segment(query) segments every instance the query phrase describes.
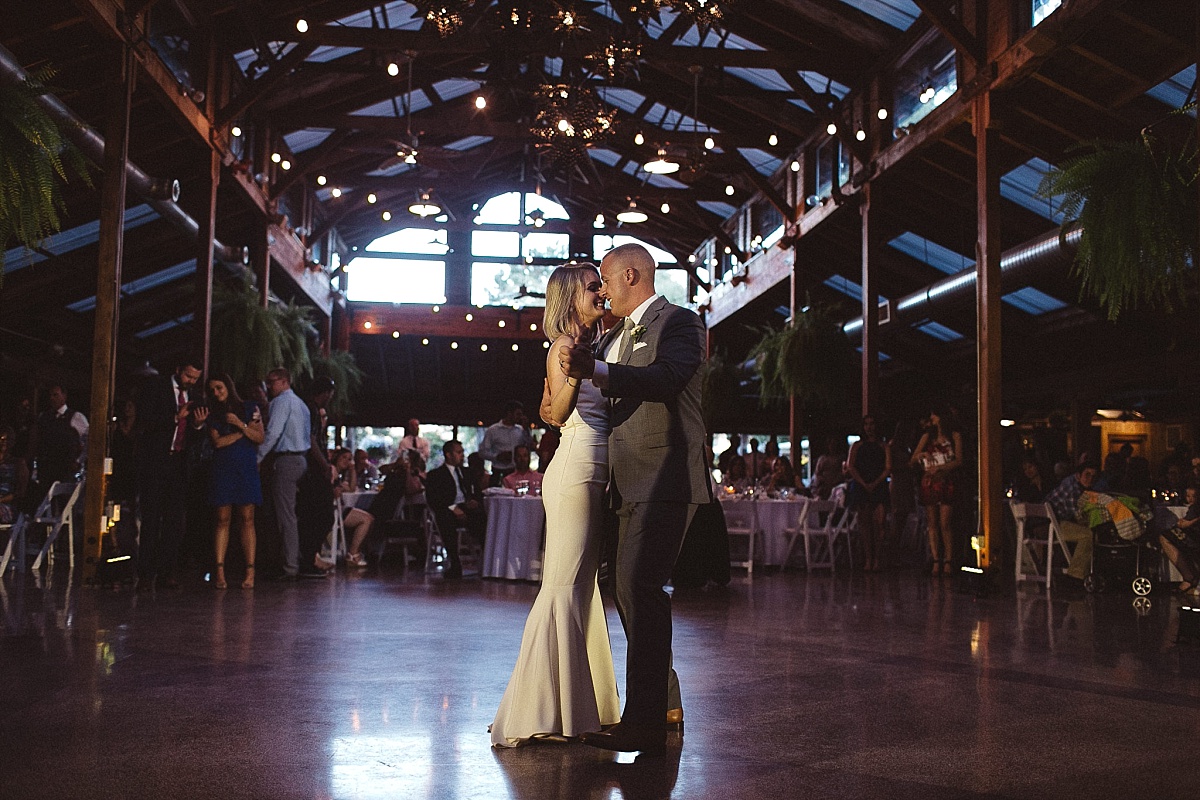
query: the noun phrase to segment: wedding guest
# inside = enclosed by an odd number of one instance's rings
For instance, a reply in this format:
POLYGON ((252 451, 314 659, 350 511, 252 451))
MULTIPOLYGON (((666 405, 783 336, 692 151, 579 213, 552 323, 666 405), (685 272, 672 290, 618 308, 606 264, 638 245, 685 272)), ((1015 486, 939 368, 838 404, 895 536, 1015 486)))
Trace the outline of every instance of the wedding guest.
POLYGON ((426 462, 418 451, 409 451, 409 457, 406 470, 405 487, 405 508, 411 511, 427 505, 427 501, 425 491, 427 475, 426 470, 426 462))
POLYGON ((354 453, 354 463, 356 475, 363 488, 369 488, 378 484, 380 479, 380 471, 370 459, 368 453, 362 449, 357 449, 354 453))
POLYGON ((215 510, 214 550, 216 559, 214 585, 218 590, 227 588, 224 561, 228 546, 233 508, 238 512, 241 544, 245 563, 245 573, 242 588, 254 588, 256 543, 255 510, 263 501, 256 456, 257 446, 262 443, 265 433, 256 404, 252 401, 243 401, 237 394, 235 385, 228 375, 210 378, 207 384, 209 402, 208 433, 214 449, 210 470, 208 502, 215 510))
POLYGON ((541 486, 543 477, 542 473, 531 469, 531 455, 529 447, 519 444, 514 451, 515 470, 504 478, 503 485, 506 489, 517 490, 519 482, 527 482, 527 487, 531 493, 540 494, 541 486))
POLYGON ((49 389, 49 409, 39 416, 35 431, 36 474, 38 482, 43 492, 48 490, 55 481, 74 481, 80 471, 85 457, 89 423, 82 413, 68 406, 66 392, 61 385, 54 384, 49 389))
MULTIPOLYGON (((347 542, 346 563, 356 567, 367 567, 367 561, 360 550, 374 520, 374 516, 365 510, 355 507, 343 509, 343 526, 347 542)), ((358 491, 358 481, 353 454, 348 448, 340 447, 333 452, 331 479, 334 495, 339 497, 347 492, 358 491)))
POLYGON ((739 434, 729 434, 729 446, 717 457, 717 467, 723 475, 729 471, 729 464, 730 460, 739 455, 738 451, 741 443, 741 439, 739 434))
POLYGON ((1085 524, 1079 513, 1079 499, 1084 492, 1092 490, 1099 472, 1099 465, 1087 460, 1080 462, 1074 474, 1069 475, 1046 497, 1046 501, 1053 509, 1062 539, 1074 545, 1066 575, 1082 582, 1091 569, 1091 557, 1094 541, 1091 529, 1085 524))
POLYGON ((309 408, 292 389, 290 371, 285 368, 277 368, 268 373, 266 382, 271 400, 264 441, 259 445, 257 457, 260 464, 269 456, 273 456, 270 472, 269 484, 276 518, 282 539, 284 555, 284 575, 289 578, 305 575, 325 574, 306 562, 302 571, 300 556, 300 540, 297 513, 298 486, 307 469, 306 456, 312 446, 312 429, 309 408))
POLYGON ((538 463, 538 469, 541 473, 545 474, 551 462, 558 447, 561 438, 558 430, 552 427, 548 427, 543 433, 540 438, 537 445, 538 463))
POLYGON ((758 451, 759 442, 757 438, 750 438, 748 445, 748 451, 742 456, 746 464, 748 476, 756 480, 766 477, 771 473, 763 471, 763 454, 758 451))
POLYGON ((774 494, 784 489, 791 491, 795 489, 796 479, 790 460, 786 457, 776 457, 773 462, 771 473, 762 479, 762 487, 769 493, 774 494))
POLYGON ((174 589, 179 585, 175 575, 179 549, 186 526, 187 491, 191 477, 188 451, 201 442, 208 411, 192 393, 201 376, 202 357, 191 355, 180 360, 173 374, 156 378, 144 386, 137 400, 137 432, 136 451, 138 482, 138 511, 141 519, 137 564, 138 576, 137 591, 151 591, 158 581, 163 588, 174 589))
POLYGON ((398 445, 400 453, 415 451, 419 453, 423 461, 427 463, 431 454, 431 447, 429 441, 419 435, 420 420, 412 418, 407 421, 405 428, 405 435, 400 441, 398 445))
POLYGON ((477 491, 481 494, 488 488, 493 485, 493 478, 489 476, 486 470, 485 461, 483 456, 480 452, 476 452, 469 455, 466 462, 466 471, 469 479, 477 491))
POLYGON ((847 495, 847 506, 858 512, 859 528, 864 543, 866 572, 878 572, 880 568, 879 559, 885 533, 885 521, 888 502, 890 498, 888 480, 891 470, 890 454, 877 433, 875 417, 868 415, 862 418, 862 431, 860 439, 852 445, 847 460, 847 467, 851 480, 847 495))
POLYGON ((844 481, 844 458, 841 450, 845 440, 838 437, 831 436, 826 439, 826 450, 818 459, 814 469, 812 485, 810 487, 814 496, 824 500, 830 499, 833 489, 844 481))
POLYGON ((920 502, 926 508, 930 553, 932 560, 931 575, 950 575, 953 552, 952 517, 956 486, 955 477, 962 458, 962 435, 951 427, 950 418, 939 411, 929 413, 929 428, 923 434, 910 461, 915 465, 919 464, 923 470, 919 491, 920 502))
POLYGON ((449 562, 443 573, 445 579, 454 580, 462 578, 462 570, 458 547, 458 527, 465 527, 482 541, 486 521, 478 489, 470 480, 463 469, 464 451, 461 442, 450 440, 443 445, 444 464, 428 473, 426 484, 426 490, 429 506, 434 513, 439 531, 449 562))
POLYGON ((753 483, 749 477, 746 463, 742 456, 736 455, 726 461, 727 469, 722 472, 723 477, 722 484, 727 487, 732 487, 736 491, 740 491, 748 485, 753 483))
POLYGON ((1159 537, 1163 552, 1180 573, 1182 579, 1177 588, 1180 593, 1197 596, 1200 576, 1200 509, 1200 493, 1196 485, 1190 485, 1185 489, 1186 513, 1169 531, 1162 533, 1159 537))
POLYGON ((1013 489, 1014 500, 1024 503, 1043 503, 1048 490, 1038 465, 1033 459, 1028 457, 1022 460, 1021 473, 1014 482, 1013 489))
POLYGON ((0 427, 0 524, 12 524, 15 520, 19 509, 24 501, 29 482, 29 474, 24 461, 14 455, 15 431, 11 426, 0 427))
POLYGON ((479 450, 485 460, 492 463, 492 485, 499 486, 505 476, 512 472, 514 468, 513 451, 517 445, 523 444, 532 449, 534 444, 526 422, 523 404, 514 400, 507 403, 503 418, 487 428, 479 450))
POLYGON ((759 468, 758 473, 758 477, 765 477, 771 475, 774 469, 775 463, 779 457, 779 445, 773 436, 767 440, 759 468))
POLYGON ((121 504, 123 508, 122 518, 128 513, 131 520, 135 511, 134 505, 137 494, 135 443, 135 436, 137 415, 135 403, 131 398, 117 404, 120 410, 112 430, 110 445, 110 455, 112 459, 112 472, 107 482, 108 497, 110 501, 121 504))

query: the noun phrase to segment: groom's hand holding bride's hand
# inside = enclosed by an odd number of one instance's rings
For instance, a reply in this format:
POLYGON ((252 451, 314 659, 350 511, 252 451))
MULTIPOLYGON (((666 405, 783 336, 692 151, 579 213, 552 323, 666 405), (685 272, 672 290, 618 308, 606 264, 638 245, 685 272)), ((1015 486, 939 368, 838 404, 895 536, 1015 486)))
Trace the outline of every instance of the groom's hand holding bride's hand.
POLYGON ((563 350, 560 359, 560 365, 564 374, 568 377, 580 380, 591 378, 595 370, 595 358, 589 346, 581 343, 576 339, 571 346, 563 350))

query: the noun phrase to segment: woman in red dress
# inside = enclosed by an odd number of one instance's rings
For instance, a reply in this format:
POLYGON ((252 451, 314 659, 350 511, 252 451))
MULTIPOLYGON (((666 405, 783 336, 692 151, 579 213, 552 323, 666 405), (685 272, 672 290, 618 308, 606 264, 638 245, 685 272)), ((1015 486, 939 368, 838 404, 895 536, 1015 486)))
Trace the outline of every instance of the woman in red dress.
POLYGON ((930 425, 922 435, 912 457, 911 464, 922 466, 923 472, 919 489, 919 499, 926 511, 930 553, 932 560, 931 575, 949 575, 951 570, 952 546, 951 524, 955 489, 956 472, 961 464, 962 448, 961 434, 949 427, 949 417, 936 410, 930 413, 930 425))

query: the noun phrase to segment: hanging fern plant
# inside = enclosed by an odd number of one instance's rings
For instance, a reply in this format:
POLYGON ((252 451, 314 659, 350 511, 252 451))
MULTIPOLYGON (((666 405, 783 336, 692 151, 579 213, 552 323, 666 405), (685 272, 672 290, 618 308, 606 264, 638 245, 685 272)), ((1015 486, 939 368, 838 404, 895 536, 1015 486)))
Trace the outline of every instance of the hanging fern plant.
POLYGON ((1193 120, 1184 113, 1196 107, 1193 103, 1158 125, 1145 129, 1137 141, 1128 142, 1095 141, 1086 146, 1090 152, 1074 157, 1049 172, 1042 181, 1038 193, 1047 199, 1062 194, 1062 210, 1067 224, 1076 223, 1082 228, 1074 268, 1081 280, 1083 292, 1094 297, 1113 321, 1125 310, 1147 306, 1169 311, 1195 280, 1196 257, 1200 251, 1200 202, 1196 187, 1200 168, 1193 120))
POLYGON ((784 402, 793 397, 808 409, 833 409, 846 404, 854 386, 856 355, 852 345, 843 332, 830 308, 810 303, 790 324, 779 330, 763 328, 763 337, 750 353, 760 380, 760 402, 765 406, 784 402))
POLYGON ((66 212, 61 186, 73 176, 80 177, 90 188, 90 176, 83 156, 64 136, 58 125, 37 102, 37 98, 47 92, 45 84, 54 74, 48 67, 38 71, 22 83, 0 86, 0 284, 3 280, 4 252, 12 242, 31 248, 38 246, 45 238, 61 229, 61 216, 66 212))
POLYGON ((353 411, 353 403, 361 388, 364 376, 363 371, 358 367, 353 354, 347 351, 332 351, 329 356, 318 355, 311 359, 314 376, 325 376, 334 381, 335 389, 327 409, 331 420, 344 420, 346 416, 353 411))
POLYGON ((247 277, 228 285, 222 283, 214 288, 211 360, 217 372, 226 372, 239 384, 260 381, 270 370, 280 366, 287 367, 297 381, 312 372, 307 338, 315 332, 308 307, 272 304, 264 308, 260 305, 258 293, 247 277))

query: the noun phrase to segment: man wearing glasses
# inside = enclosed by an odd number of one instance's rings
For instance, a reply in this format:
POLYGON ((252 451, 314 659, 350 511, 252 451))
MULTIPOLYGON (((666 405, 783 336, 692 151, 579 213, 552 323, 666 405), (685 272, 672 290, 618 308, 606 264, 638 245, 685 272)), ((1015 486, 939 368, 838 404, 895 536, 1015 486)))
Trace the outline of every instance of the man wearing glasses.
POLYGON ((270 454, 274 456, 270 471, 269 485, 284 549, 284 572, 286 578, 293 579, 302 574, 325 575, 309 563, 302 572, 299 560, 299 533, 296 513, 298 486, 307 468, 306 453, 311 446, 310 429, 310 415, 307 405, 292 389, 290 372, 284 368, 277 368, 268 373, 266 384, 270 401, 267 427, 264 440, 258 447, 258 459, 261 464, 270 454))

